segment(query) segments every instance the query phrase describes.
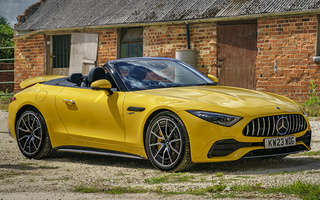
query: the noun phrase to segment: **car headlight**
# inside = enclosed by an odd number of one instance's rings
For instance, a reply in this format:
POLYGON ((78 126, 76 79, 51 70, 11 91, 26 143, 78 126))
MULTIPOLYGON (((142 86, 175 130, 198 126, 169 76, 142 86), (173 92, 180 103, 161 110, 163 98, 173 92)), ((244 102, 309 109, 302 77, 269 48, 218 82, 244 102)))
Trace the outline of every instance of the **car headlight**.
POLYGON ((225 114, 217 113, 202 111, 190 110, 188 110, 186 111, 202 119, 212 123, 220 125, 229 127, 232 126, 242 119, 242 117, 234 116, 225 114))

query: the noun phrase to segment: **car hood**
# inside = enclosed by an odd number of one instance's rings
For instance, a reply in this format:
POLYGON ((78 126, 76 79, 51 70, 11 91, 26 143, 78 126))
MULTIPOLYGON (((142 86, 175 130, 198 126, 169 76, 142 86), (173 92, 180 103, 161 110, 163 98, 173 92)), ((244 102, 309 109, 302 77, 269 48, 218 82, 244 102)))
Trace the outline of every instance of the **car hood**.
POLYGON ((179 99, 186 101, 198 101, 197 109, 212 111, 220 111, 225 113, 229 113, 240 112, 248 114, 249 111, 253 115, 276 113, 301 113, 301 109, 299 105, 294 101, 288 98, 275 94, 258 91, 232 87, 220 86, 195 86, 191 87, 180 87, 170 88, 151 90, 139 91, 143 93, 150 95, 154 95, 179 99))

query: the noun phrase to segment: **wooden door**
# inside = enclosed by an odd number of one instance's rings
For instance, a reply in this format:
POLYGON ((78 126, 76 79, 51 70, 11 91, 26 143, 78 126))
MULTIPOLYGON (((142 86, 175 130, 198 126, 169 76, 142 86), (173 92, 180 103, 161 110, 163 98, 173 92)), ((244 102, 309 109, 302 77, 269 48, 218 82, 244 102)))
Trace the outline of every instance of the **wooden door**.
POLYGON ((72 33, 71 41, 70 60, 69 75, 73 73, 81 73, 85 75, 89 74, 90 69, 94 68, 96 64, 97 57, 98 43, 98 34, 90 33, 72 33))
POLYGON ((46 35, 45 37, 46 47, 45 52, 46 50, 46 70, 45 74, 48 75, 52 75, 52 50, 51 43, 52 39, 50 38, 53 36, 50 36, 46 35))
POLYGON ((219 80, 219 85, 232 86, 245 88, 252 89, 256 89, 256 67, 257 45, 257 25, 255 21, 250 23, 236 24, 218 24, 218 35, 217 40, 218 44, 217 63, 218 76, 219 80))

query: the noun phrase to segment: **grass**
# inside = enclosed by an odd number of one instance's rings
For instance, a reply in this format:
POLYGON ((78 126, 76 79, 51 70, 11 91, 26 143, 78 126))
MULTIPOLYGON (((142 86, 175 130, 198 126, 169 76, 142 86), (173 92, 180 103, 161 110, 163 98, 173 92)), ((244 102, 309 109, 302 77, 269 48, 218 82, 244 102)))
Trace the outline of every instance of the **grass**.
POLYGON ((218 177, 222 177, 223 175, 223 173, 221 172, 217 172, 216 175, 218 177))
POLYGON ((39 166, 40 169, 48 169, 46 168, 52 169, 56 169, 61 168, 59 166, 55 166, 51 167, 53 166, 49 166, 43 165, 45 166, 39 166))
POLYGON ((320 117, 320 103, 316 103, 309 105, 303 104, 303 106, 305 110, 308 117, 320 117))
POLYGON ((298 195, 300 198, 305 199, 319 199, 320 197, 320 184, 305 183, 300 181, 299 181, 297 182, 296 182, 291 185, 283 185, 279 187, 265 189, 267 190, 265 190, 268 194, 268 192, 272 193, 276 193, 293 194, 298 195))
POLYGON ((271 187, 263 187, 261 183, 255 184, 237 185, 233 185, 227 186, 226 182, 222 180, 219 183, 212 186, 196 189, 191 188, 185 191, 174 191, 176 190, 169 191, 165 190, 161 184, 154 189, 146 189, 139 187, 121 187, 103 188, 79 186, 75 187, 74 191, 84 193, 102 193, 113 194, 136 193, 154 193, 166 195, 188 194, 205 196, 209 195, 213 195, 214 198, 253 198, 258 195, 269 194, 283 194, 294 195, 304 200, 320 199, 320 183, 307 183, 300 181, 295 182, 291 184, 271 187))
POLYGON ((95 193, 102 192, 97 188, 89 187, 79 186, 74 189, 75 192, 88 193, 95 193))
POLYGON ((252 177, 248 176, 245 176, 239 175, 235 177, 238 178, 243 178, 248 179, 252 177))
MULTIPOLYGON (((12 172, 4 173, 5 174, 0 174, 0 179, 11 178, 12 177, 21 175, 22 173, 13 172, 12 170, 12 172)), ((23 174, 25 174, 24 172, 23 174)))
POLYGON ((297 155, 299 156, 319 156, 320 155, 320 151, 307 151, 309 152, 304 152, 297 155))
POLYGON ((27 166, 34 165, 38 165, 35 163, 20 163, 21 166, 27 166))
POLYGON ((127 187, 115 187, 103 189, 100 189, 96 187, 89 187, 81 186, 77 186, 74 190, 75 192, 88 193, 99 193, 116 194, 133 193, 147 193, 148 191, 148 190, 136 187, 137 188, 127 187))
MULTIPOLYGON (((12 95, 4 95, 6 96, 0 95, 0 109, 3 110, 8 111, 8 107, 10 102, 12 98, 12 95)), ((9 92, 5 91, 7 92, 0 91, 0 94, 6 94, 9 92)))
POLYGON ((305 200, 314 199, 319 199, 320 195, 320 184, 310 183, 306 183, 301 181, 297 181, 289 185, 283 185, 275 187, 265 188, 260 185, 262 184, 252 185, 247 185, 233 186, 231 187, 231 191, 238 192, 257 192, 267 194, 280 194, 278 193, 287 194, 291 194, 296 195, 305 200))
POLYGON ((127 187, 113 187, 115 188, 111 188, 104 191, 104 193, 111 194, 115 194, 132 193, 147 193, 148 191, 148 190, 136 187, 137 188, 127 187))
POLYGON ((68 177, 61 177, 59 178, 44 178, 41 180, 46 181, 68 181, 72 178, 68 177))
POLYGON ((15 182, 14 181, 10 179, 9 179, 2 182, 7 183, 11 184, 15 182))
POLYGON ((168 177, 169 176, 163 176, 159 177, 153 177, 148 179, 144 179, 144 183, 153 184, 165 183, 169 182, 168 177))
POLYGON ((309 88, 311 92, 309 93, 308 94, 309 98, 303 105, 304 108, 308 116, 313 117, 320 117, 320 99, 318 95, 317 94, 316 89, 318 86, 319 85, 315 84, 314 80, 311 80, 310 83, 309 88))
POLYGON ((159 177, 153 177, 146 179, 144 179, 144 183, 152 184, 167 183, 182 182, 186 182, 190 181, 190 180, 195 178, 196 177, 192 175, 188 175, 185 173, 173 173, 169 174, 166 174, 159 177))
POLYGON ((293 174, 297 174, 303 172, 301 171, 280 171, 282 172, 277 172, 265 174, 269 176, 280 175, 293 174))

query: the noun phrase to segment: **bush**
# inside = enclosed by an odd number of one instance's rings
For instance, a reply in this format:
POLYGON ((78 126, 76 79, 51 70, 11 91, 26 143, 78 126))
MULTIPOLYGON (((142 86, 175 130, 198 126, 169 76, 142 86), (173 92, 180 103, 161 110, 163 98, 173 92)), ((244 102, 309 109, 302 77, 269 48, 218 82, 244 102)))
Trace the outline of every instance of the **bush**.
POLYGON ((308 94, 309 98, 303 105, 308 116, 313 117, 320 117, 320 105, 319 96, 317 95, 316 88, 319 86, 313 82, 315 81, 313 80, 311 80, 311 85, 309 85, 311 93, 308 94))
POLYGON ((6 92, 0 91, 0 108, 1 110, 5 110, 8 111, 8 109, 9 103, 10 103, 13 96, 14 95, 9 94, 6 90, 6 92))

